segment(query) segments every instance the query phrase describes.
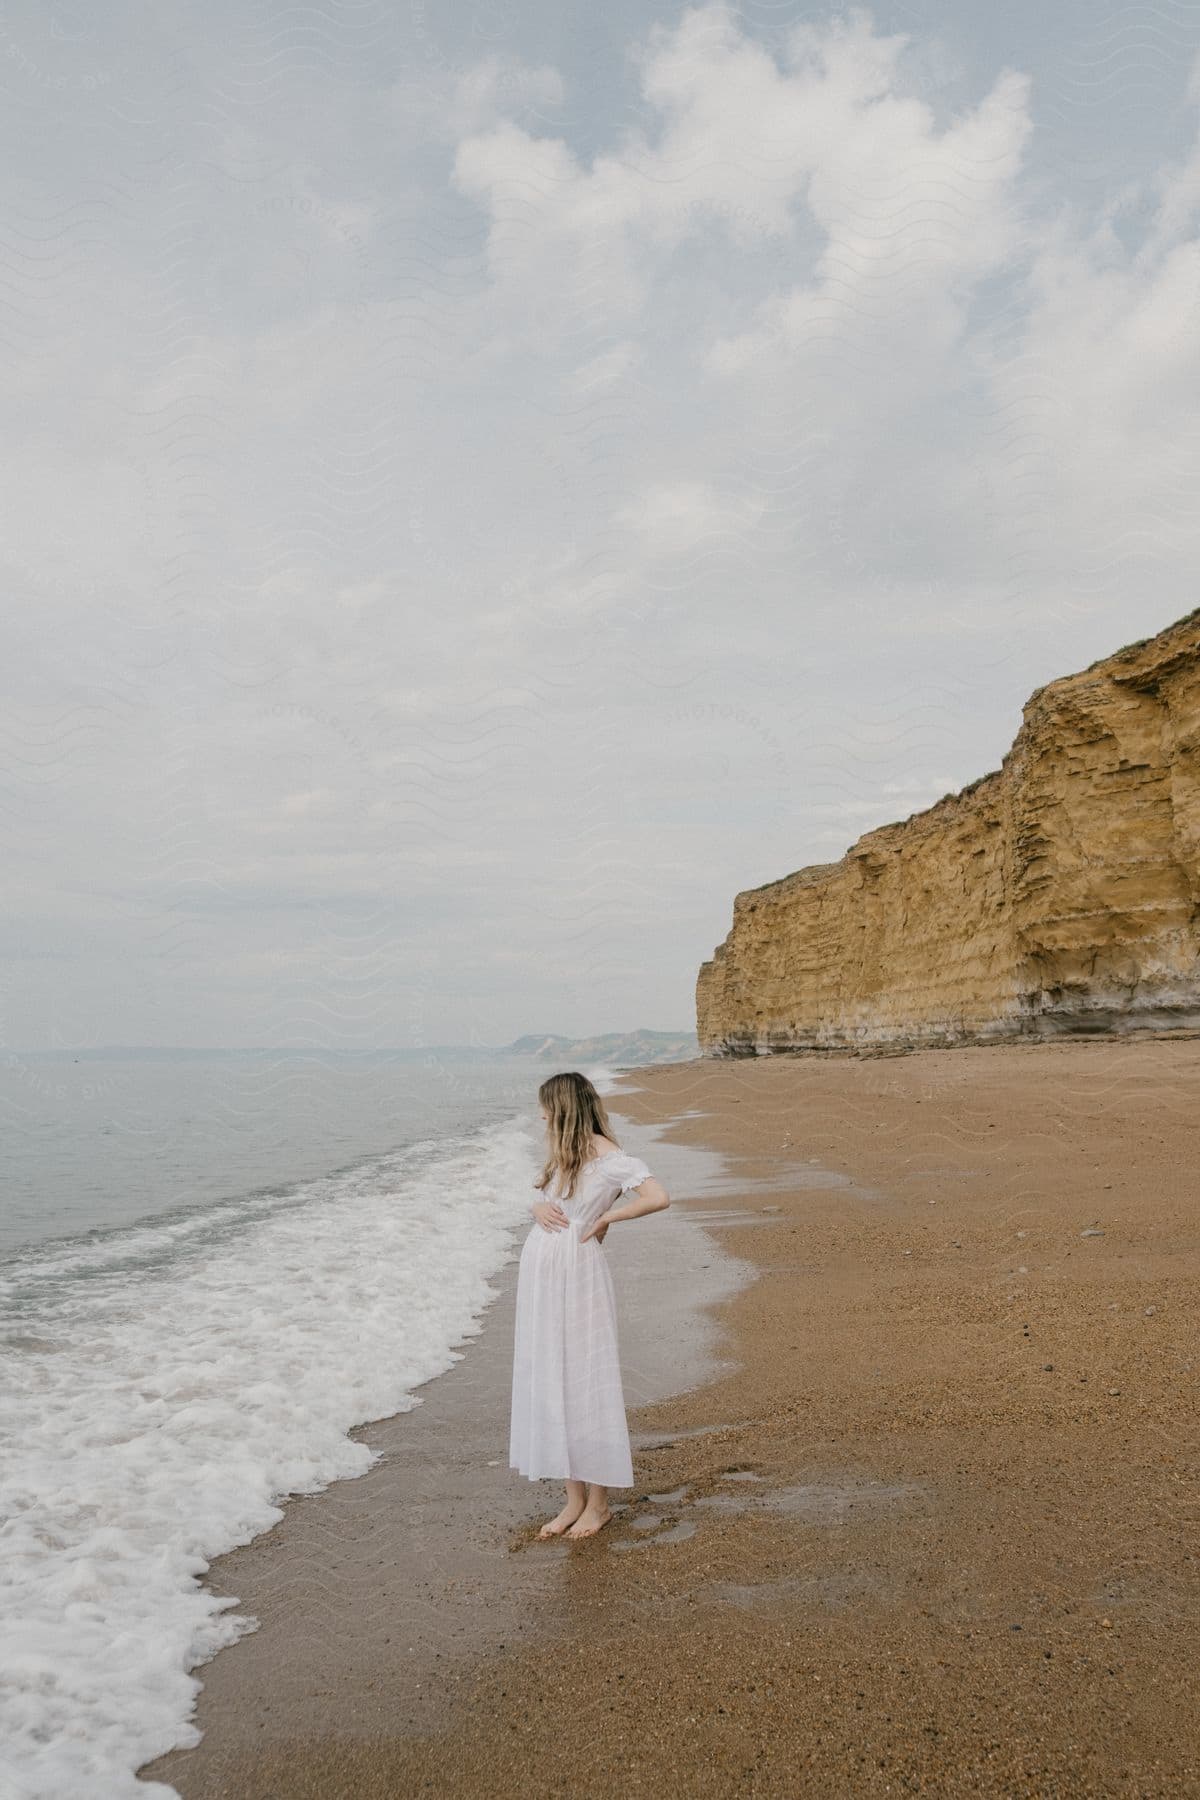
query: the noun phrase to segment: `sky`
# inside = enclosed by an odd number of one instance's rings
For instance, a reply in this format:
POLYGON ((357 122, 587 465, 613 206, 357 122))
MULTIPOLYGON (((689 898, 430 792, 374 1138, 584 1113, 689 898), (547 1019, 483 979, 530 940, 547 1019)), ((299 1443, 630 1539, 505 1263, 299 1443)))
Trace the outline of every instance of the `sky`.
POLYGON ((695 973, 729 928, 734 894, 820 861, 1000 765, 1033 688, 1159 630, 1195 606, 1200 370, 1200 14, 1167 0, 1153 8, 885 6, 397 3, 60 6, 7 6, 0 27, 3 106, 0 700, 0 1052, 109 1044, 412 1046, 693 1025, 695 973))

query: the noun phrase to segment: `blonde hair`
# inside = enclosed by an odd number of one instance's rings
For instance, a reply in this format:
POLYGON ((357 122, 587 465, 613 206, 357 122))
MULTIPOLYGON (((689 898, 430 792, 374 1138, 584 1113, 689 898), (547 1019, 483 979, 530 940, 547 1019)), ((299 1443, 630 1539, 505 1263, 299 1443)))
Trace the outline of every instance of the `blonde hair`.
POLYGON ((561 1198, 566 1199, 573 1197, 578 1176, 585 1163, 593 1159, 592 1138, 597 1135, 617 1144, 602 1100, 589 1078, 577 1072, 563 1072, 552 1076, 539 1086, 538 1098, 548 1115, 547 1133, 550 1153, 535 1187, 545 1190, 556 1172, 560 1175, 561 1198))

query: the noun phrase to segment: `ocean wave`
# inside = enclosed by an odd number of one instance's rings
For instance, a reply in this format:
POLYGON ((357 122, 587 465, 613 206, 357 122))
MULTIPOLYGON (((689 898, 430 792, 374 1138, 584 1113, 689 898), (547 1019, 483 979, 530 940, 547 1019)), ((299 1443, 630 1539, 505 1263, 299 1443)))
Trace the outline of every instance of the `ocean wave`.
POLYGON ((378 1456, 346 1435, 352 1427, 420 1405, 416 1389, 460 1360, 497 1291, 490 1279, 513 1253, 514 1228, 524 1223, 536 1151, 531 1123, 518 1118, 450 1143, 424 1142, 318 1181, 54 1245, 17 1257, 0 1286, 0 1351, 6 1364, 0 1423, 0 1773, 10 1800, 173 1800, 172 1787, 135 1780, 134 1770, 166 1750, 200 1741, 191 1714, 201 1683, 190 1671, 257 1625, 200 1584, 213 1558, 271 1528, 282 1516, 281 1499, 366 1473, 378 1456))

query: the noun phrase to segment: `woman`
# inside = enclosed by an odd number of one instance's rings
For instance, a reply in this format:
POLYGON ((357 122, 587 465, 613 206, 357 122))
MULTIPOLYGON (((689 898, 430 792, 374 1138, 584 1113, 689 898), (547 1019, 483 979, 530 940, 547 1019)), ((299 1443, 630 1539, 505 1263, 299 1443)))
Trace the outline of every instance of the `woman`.
POLYGON ((633 1472, 620 1373, 614 1288, 602 1246, 610 1225, 666 1208, 670 1198, 644 1162, 623 1152, 616 1143, 601 1098, 587 1077, 572 1071, 551 1076, 538 1090, 549 1156, 534 1190, 544 1197, 530 1203, 535 1223, 523 1246, 518 1270, 509 1464, 530 1479, 564 1478, 567 1498, 563 1510, 540 1530, 539 1537, 594 1535, 612 1516, 607 1503, 607 1488, 633 1485, 633 1472), (619 1196, 635 1190, 633 1200, 614 1206, 619 1196))

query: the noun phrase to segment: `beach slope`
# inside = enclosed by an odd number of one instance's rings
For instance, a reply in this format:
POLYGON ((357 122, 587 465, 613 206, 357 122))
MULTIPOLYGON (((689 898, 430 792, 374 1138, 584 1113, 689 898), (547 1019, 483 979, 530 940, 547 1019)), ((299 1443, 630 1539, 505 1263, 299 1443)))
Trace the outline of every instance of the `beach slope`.
MULTIPOLYGON (((718 1379, 634 1411, 636 1487, 598 1538, 572 1547, 534 1542, 537 1509, 503 1472, 462 1546, 461 1606, 445 1615, 457 1647, 428 1707, 410 1707, 401 1593, 395 1634, 373 1627, 370 1680, 359 1662, 356 1704, 305 1713, 288 1678, 288 1594, 280 1579, 273 1598, 278 1675, 261 1665, 245 1693, 226 1682, 199 1750, 162 1759, 152 1770, 190 1800, 409 1795, 877 1795, 1184 1796, 1200 1792, 1196 1360, 1200 1041, 1185 1039, 976 1047, 891 1055, 696 1062, 626 1074, 612 1103, 625 1119, 727 1156, 727 1189, 673 1198, 759 1275, 713 1309, 731 1355, 718 1379), (502 1557, 515 1607, 470 1597, 479 1562, 502 1557)), ((308 1533, 305 1580, 324 1584, 326 1684, 339 1682, 365 1591, 388 1581, 386 1521, 362 1515, 357 1535, 308 1533)), ((439 1505, 437 1470, 426 1475, 429 1508, 439 1505)), ((315 1684, 311 1644, 294 1645, 315 1684)))

